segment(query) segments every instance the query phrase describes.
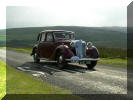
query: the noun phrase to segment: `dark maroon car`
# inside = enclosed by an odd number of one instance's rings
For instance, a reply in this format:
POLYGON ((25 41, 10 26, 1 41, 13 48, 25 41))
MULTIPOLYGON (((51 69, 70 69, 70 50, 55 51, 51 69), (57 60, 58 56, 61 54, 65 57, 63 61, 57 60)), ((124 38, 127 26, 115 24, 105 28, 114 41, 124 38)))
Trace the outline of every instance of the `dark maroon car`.
POLYGON ((31 55, 33 55, 33 58, 35 63, 39 63, 41 61, 39 60, 47 59, 57 61, 57 65, 59 68, 63 68, 67 63, 72 62, 82 64, 86 64, 88 69, 92 69, 97 63, 99 55, 99 53, 96 47, 91 44, 93 43, 90 42, 86 43, 85 41, 79 40, 75 40, 75 33, 71 31, 59 30, 46 30, 41 32, 40 32, 37 38, 37 43, 33 48, 31 55))

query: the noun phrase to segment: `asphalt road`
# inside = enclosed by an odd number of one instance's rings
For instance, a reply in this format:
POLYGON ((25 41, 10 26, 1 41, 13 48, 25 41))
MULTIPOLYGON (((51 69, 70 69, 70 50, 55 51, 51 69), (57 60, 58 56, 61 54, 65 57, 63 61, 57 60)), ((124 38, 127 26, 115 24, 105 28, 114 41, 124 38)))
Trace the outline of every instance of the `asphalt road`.
MULTIPOLYGON (((97 65, 94 70, 87 70, 85 65, 72 64, 68 64, 65 69, 59 70, 56 66, 56 62, 48 61, 41 61, 41 63, 37 64, 33 63, 33 59, 32 58, 29 54, 11 51, 4 52, 6 51, 0 49, 0 59, 4 61, 6 61, 6 63, 12 67, 30 74, 34 76, 34 77, 38 77, 46 81, 46 82, 59 87, 67 89, 72 91, 72 93, 77 95, 80 94, 81 94, 82 97, 85 97, 87 93, 88 94, 121 94, 126 95, 127 93, 127 69, 123 67, 113 67, 109 66, 97 65), (5 52, 6 54, 6 60, 5 57, 5 52)), ((7 75, 8 77, 8 72, 7 75)))

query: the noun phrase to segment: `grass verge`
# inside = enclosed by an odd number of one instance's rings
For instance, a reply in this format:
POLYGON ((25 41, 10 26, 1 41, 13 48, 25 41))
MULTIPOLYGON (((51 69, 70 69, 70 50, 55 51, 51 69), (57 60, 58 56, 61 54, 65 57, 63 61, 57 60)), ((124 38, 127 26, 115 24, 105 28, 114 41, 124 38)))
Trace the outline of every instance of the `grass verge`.
POLYGON ((32 51, 32 49, 30 48, 11 48, 9 47, 6 49, 10 50, 19 51, 20 52, 27 53, 31 53, 32 51))
POLYGON ((6 92, 6 64, 0 61, 0 100, 5 96, 6 92))
POLYGON ((98 64, 106 65, 113 66, 123 67, 127 67, 127 60, 126 59, 114 58, 115 59, 111 58, 113 59, 109 58, 100 58, 100 61, 99 59, 98 64))
POLYGON ((12 67, 7 67, 7 92, 9 94, 71 94, 71 92, 67 90, 53 86, 38 78, 36 78, 30 75, 15 69, 11 68, 12 67))
POLYGON ((6 49, 6 47, 0 47, 0 49, 6 49))
MULTIPOLYGON (((0 61, 0 94, 1 92, 0 96, 0 100, 1 100, 3 96, 7 93, 8 94, 55 94, 52 96, 48 95, 49 100, 56 100, 54 99, 63 100, 69 100, 70 98, 73 99, 79 100, 83 100, 83 99, 77 96, 72 95, 72 92, 68 90, 66 90, 62 88, 56 87, 58 86, 53 86, 38 78, 36 78, 32 76, 21 71, 15 69, 8 66, 6 68, 6 64, 0 61), (6 70, 8 74, 7 73, 7 78, 6 75, 6 70), (65 94, 65 95, 62 96, 60 95, 64 94, 65 94), (54 95, 56 94, 61 94, 59 95, 54 95), (67 94, 69 94, 71 95, 66 95, 67 94), (66 96, 66 99, 65 97, 66 96)), ((46 97, 47 99, 47 95, 45 95, 46 97)))

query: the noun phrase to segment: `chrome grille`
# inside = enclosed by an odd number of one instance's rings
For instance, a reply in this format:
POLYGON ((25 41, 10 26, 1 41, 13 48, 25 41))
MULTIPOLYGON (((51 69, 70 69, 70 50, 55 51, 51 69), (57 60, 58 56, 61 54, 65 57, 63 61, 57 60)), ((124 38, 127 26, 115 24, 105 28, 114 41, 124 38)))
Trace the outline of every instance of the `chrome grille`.
POLYGON ((75 40, 74 42, 73 40, 72 46, 75 47, 76 51, 76 55, 80 58, 84 58, 86 55, 86 42, 81 40, 75 40))

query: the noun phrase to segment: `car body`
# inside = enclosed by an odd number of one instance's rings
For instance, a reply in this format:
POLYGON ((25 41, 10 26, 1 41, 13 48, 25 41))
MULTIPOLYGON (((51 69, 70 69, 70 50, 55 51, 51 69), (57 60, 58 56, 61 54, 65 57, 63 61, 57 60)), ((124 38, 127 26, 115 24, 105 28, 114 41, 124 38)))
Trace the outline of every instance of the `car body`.
POLYGON ((93 43, 90 42, 86 43, 85 41, 79 40, 75 40, 75 32, 63 30, 46 30, 39 33, 37 39, 37 43, 33 48, 31 55, 33 55, 34 61, 35 63, 39 63, 41 61, 39 60, 47 59, 57 61, 57 64, 59 68, 63 68, 66 64, 67 63, 72 62, 79 63, 79 64, 83 63, 87 65, 87 68, 92 69, 97 63, 99 55, 99 53, 96 47, 91 44, 93 43))

